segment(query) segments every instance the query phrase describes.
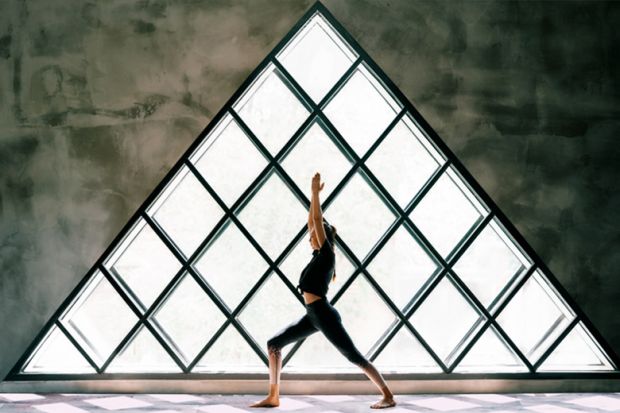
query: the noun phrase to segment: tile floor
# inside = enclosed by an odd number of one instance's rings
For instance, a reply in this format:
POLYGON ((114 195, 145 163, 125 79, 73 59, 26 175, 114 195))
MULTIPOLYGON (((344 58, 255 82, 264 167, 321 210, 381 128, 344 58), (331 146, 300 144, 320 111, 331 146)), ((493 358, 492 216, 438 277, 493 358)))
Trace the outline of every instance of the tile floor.
MULTIPOLYGON (((144 412, 153 413, 179 413, 183 412, 232 413, 271 411, 286 411, 306 413, 346 413, 376 411, 368 407, 379 398, 373 395, 307 395, 281 396, 281 405, 277 408, 249 408, 248 404, 261 399, 263 395, 174 394, 56 394, 0 393, 0 412, 95 413, 118 411, 124 413, 144 412)), ((480 412, 508 413, 513 412, 548 413, 620 412, 620 393, 526 393, 524 394, 458 394, 436 395, 413 395, 397 394, 395 398, 398 405, 385 411, 390 413, 459 412, 473 413, 480 412)))

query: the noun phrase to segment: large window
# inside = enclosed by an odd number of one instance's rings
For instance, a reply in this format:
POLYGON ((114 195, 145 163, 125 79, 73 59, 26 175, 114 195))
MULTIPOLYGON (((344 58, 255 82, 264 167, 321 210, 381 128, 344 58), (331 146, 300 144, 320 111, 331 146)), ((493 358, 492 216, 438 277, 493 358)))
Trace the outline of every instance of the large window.
MULTIPOLYGON (((385 373, 522 373, 614 370, 615 366, 595 338, 587 320, 571 307, 555 281, 528 247, 520 245, 497 209, 477 187, 437 136, 423 127, 420 116, 358 47, 327 13, 316 5, 297 32, 289 34, 259 67, 237 100, 223 109, 177 165, 148 205, 140 209, 116 244, 98 262, 21 361, 18 374, 197 373, 244 373, 267 372, 267 339, 306 313, 302 300, 294 287, 312 252, 306 228, 311 177, 318 170, 326 183, 322 197, 324 216, 339 229, 336 245, 336 281, 330 285, 328 298, 338 310, 357 347, 385 373)), ((319 333, 284 348, 284 372, 330 373, 358 371, 319 333)))

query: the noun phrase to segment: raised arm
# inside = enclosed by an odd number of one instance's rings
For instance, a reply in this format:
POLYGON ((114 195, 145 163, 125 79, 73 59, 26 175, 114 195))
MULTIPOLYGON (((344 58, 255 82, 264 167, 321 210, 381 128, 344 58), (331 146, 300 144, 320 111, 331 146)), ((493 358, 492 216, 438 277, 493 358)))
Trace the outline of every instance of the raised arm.
POLYGON ((323 220, 320 201, 319 198, 319 192, 323 189, 324 183, 320 183, 320 174, 317 172, 312 179, 312 194, 310 212, 313 222, 316 233, 316 236, 319 246, 322 246, 326 238, 325 231, 323 225, 323 220))

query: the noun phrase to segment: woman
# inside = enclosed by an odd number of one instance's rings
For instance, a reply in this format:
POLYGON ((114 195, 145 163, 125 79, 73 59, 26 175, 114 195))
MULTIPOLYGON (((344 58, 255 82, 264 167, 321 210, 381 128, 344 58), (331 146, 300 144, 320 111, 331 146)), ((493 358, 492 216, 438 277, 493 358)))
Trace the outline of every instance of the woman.
POLYGON ((270 386, 269 395, 264 399, 249 406, 252 407, 279 407, 279 395, 280 373, 282 364, 281 349, 286 345, 310 335, 320 330, 333 345, 350 361, 359 366, 381 391, 383 398, 369 407, 374 408, 392 407, 396 404, 390 391, 382 376, 368 359, 361 354, 342 325, 340 314, 329 302, 326 297, 329 280, 335 278, 335 265, 334 243, 336 228, 328 223, 322 216, 319 198, 319 193, 325 184, 320 182, 320 175, 318 171, 312 179, 312 195, 308 221, 313 258, 301 273, 298 289, 302 290, 307 312, 302 318, 288 326, 267 341, 269 360, 269 374, 270 386))

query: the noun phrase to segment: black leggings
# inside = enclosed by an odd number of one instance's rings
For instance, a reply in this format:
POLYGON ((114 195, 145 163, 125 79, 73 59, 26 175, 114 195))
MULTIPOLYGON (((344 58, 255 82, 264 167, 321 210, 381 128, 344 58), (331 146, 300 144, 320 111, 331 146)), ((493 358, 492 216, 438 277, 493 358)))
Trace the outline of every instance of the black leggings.
POLYGON ((341 317, 336 308, 331 305, 325 297, 306 304, 306 309, 307 313, 297 321, 284 328, 278 333, 267 341, 268 349, 272 351, 281 349, 286 345, 306 337, 320 330, 325 336, 338 350, 342 354, 351 362, 361 367, 367 366, 369 362, 360 352, 353 343, 351 338, 345 329, 342 323, 341 317))

